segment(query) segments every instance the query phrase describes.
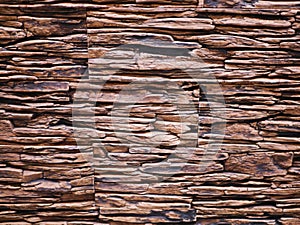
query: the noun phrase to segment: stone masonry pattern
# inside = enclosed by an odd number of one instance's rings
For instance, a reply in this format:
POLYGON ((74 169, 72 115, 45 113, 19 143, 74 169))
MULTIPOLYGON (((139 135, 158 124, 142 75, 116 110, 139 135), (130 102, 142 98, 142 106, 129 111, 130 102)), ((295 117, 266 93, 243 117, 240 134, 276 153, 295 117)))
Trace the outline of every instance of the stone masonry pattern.
MULTIPOLYGON (((300 225, 300 6, 300 2, 291 0, 123 0, 0 0, 0 225, 128 225, 135 224, 238 225, 300 225), (95 106, 95 127, 100 139, 106 146, 107 153, 102 152, 100 142, 94 141, 92 151, 95 163, 105 155, 117 161, 97 170, 79 149, 74 134, 72 111, 76 91, 80 81, 85 74, 97 74, 97 61, 104 53, 119 45, 136 43, 143 45, 148 37, 158 41, 165 41, 195 54, 206 64, 205 69, 215 76, 223 92, 226 108, 217 118, 210 114, 209 105, 203 90, 183 73, 158 65, 151 70, 132 68, 119 72, 111 81, 106 83, 102 96, 95 106), (169 77, 184 90, 197 109, 197 117, 192 119, 194 125, 182 127, 175 108, 166 102, 163 95, 154 95, 136 104, 130 115, 130 124, 140 144, 129 146, 120 142, 116 134, 120 130, 126 134, 126 126, 121 121, 114 130, 108 129, 114 100, 122 88, 132 81, 151 78, 155 72, 155 79, 169 77), (153 183, 126 177, 131 174, 142 174, 146 180, 170 171, 166 168, 154 168, 151 164, 164 160, 176 168, 177 161, 168 158, 183 136, 188 137, 195 129, 197 145, 193 155, 188 156, 186 165, 176 174, 161 182, 153 183), (225 136, 219 152, 212 156, 212 161, 204 170, 200 170, 204 144, 208 142, 211 125, 226 120, 225 136), (159 147, 147 148, 147 141, 151 143, 160 142, 159 147), (123 174, 111 174, 106 172, 119 168, 123 174), (134 179, 127 183, 117 182, 121 179, 134 179), (140 165, 137 171, 127 165, 140 165), (148 133, 154 127, 157 133, 148 133)), ((192 141, 187 137, 181 147, 185 150, 193 149, 192 141)), ((155 53, 140 54, 141 65, 148 65, 143 59, 155 53)), ((185 158, 185 154, 177 153, 178 157, 185 158)), ((189 113, 189 108, 182 104, 183 108, 189 113)), ((128 57, 137 57, 128 52, 128 57)), ((84 103, 76 106, 84 108, 84 103)))

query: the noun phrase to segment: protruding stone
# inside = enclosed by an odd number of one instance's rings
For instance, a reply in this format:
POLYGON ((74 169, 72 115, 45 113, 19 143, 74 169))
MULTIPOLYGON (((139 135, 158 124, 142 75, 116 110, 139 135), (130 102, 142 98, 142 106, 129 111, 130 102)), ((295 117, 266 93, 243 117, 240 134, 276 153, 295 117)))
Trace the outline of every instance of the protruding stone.
POLYGON ((33 171, 25 170, 23 173, 23 182, 28 182, 39 179, 43 177, 43 172, 39 171, 33 171))
POLYGON ((226 160, 225 169, 228 171, 241 172, 253 175, 254 176, 274 176, 283 175, 287 174, 287 169, 292 165, 293 155, 292 153, 253 153, 249 155, 245 154, 241 154, 231 155, 227 161, 226 160))

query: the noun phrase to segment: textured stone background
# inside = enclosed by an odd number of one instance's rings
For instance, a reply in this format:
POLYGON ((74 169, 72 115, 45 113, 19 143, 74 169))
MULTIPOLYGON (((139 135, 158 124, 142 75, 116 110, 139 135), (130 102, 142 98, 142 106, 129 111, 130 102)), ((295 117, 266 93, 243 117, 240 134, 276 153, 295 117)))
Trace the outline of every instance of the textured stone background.
MULTIPOLYGON (((207 0, 203 1, 189 0, 127 0, 122 2, 114 0, 61 1, 55 0, 1 0, 0 9, 0 209, 0 224, 75 224, 187 224, 257 224, 276 225, 300 224, 300 116, 300 53, 300 14, 299 1, 228 0, 207 0), (118 184, 114 178, 108 179, 99 171, 94 171, 93 167, 79 151, 72 133, 72 103, 79 80, 88 67, 93 68, 93 59, 101 56, 102 52, 120 44, 125 44, 150 35, 155 38, 182 42, 182 46, 192 51, 203 59, 220 83, 223 90, 227 108, 224 118, 211 118, 205 97, 199 87, 191 82, 180 83, 199 107, 199 146, 208 140, 212 119, 227 119, 226 135, 220 152, 214 158, 214 163, 203 172, 197 170, 203 153, 200 148, 180 173, 164 182, 156 184, 147 184, 137 181, 133 184, 118 184)), ((142 137, 147 134, 147 126, 158 114, 170 122, 170 134, 163 138, 167 145, 156 149, 128 148, 115 141, 113 132, 105 130, 112 99, 122 85, 126 84, 126 75, 132 79, 149 74, 120 74, 121 79, 107 85, 108 96, 97 105, 97 128, 109 145, 109 155, 126 163, 147 164, 167 157, 178 138, 177 127, 179 122, 172 108, 156 101, 156 109, 151 101, 132 114, 133 125, 142 137)), ((99 152, 94 152, 96 158, 99 152)))

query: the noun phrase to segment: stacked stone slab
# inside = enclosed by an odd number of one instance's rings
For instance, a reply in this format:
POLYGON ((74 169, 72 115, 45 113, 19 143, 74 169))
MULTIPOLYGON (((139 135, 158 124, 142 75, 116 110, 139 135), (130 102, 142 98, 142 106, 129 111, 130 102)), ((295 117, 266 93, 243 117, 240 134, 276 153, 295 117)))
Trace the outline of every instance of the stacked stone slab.
MULTIPOLYGON (((2 1, 0 8, 0 224, 113 224, 237 224, 296 225, 300 223, 300 152, 299 137, 300 37, 300 7, 298 1, 215 1, 129 0, 122 2, 111 0, 66 1, 46 0, 32 1, 28 0, 2 1), (97 133, 97 137, 84 136, 92 146, 86 146, 86 152, 80 148, 74 134, 72 109, 86 109, 86 102, 74 102, 83 78, 88 77, 88 87, 96 91, 103 76, 103 65, 106 70, 111 64, 104 65, 102 60, 105 54, 112 58, 123 54, 139 64, 118 71, 112 79, 106 82, 94 108, 95 122, 93 127, 85 126, 84 121, 89 119, 82 116, 83 133, 93 130, 97 133), (190 75, 158 63, 148 63, 153 57, 165 59, 182 48, 200 59, 205 66, 200 72, 212 74, 218 81, 222 91, 213 97, 217 100, 224 97, 226 108, 220 107, 217 115, 211 113, 211 105, 200 84, 206 79, 192 80, 190 75), (140 80, 152 82, 152 89, 147 89, 150 97, 137 102, 120 102, 132 106, 130 113, 130 126, 126 125, 128 115, 123 109, 112 111, 119 93, 131 83, 140 80), (210 156, 210 163, 202 170, 205 157, 204 148, 212 136, 211 126, 221 129, 226 120, 225 134, 219 152, 210 156), (168 102, 164 97, 180 96, 177 86, 185 91, 185 97, 192 103, 196 117, 191 115, 191 105, 176 103, 184 110, 189 126, 183 126, 176 107, 168 102), (161 42, 170 44, 163 51, 152 53, 126 51, 122 52, 112 52, 116 48, 125 45, 146 45, 148 49, 158 48, 161 42), (151 90, 165 90, 173 90, 171 95, 151 93, 151 90), (132 134, 136 144, 127 145, 126 138, 132 134), (182 167, 173 177, 169 167, 182 167), (163 87, 158 81, 167 77, 169 84, 163 87), (165 174, 171 174, 166 180, 153 182, 165 174), (166 167, 154 167, 160 161, 165 161, 166 167), (179 164, 179 159, 186 159, 185 165, 179 164), (85 154, 92 153, 92 160, 85 154), (178 159, 169 158, 173 153, 178 159), (150 39, 158 42, 146 42, 150 39)), ((142 93, 144 89, 134 87, 130 93, 142 93)))

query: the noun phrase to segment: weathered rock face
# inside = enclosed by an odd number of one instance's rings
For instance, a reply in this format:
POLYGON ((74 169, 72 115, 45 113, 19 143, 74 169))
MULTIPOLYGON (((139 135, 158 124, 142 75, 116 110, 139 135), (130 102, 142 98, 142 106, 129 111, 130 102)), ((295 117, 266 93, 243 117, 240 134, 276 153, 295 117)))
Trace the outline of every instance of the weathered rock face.
POLYGON ((101 224, 105 225, 140 224, 254 224, 276 225, 300 224, 300 143, 300 106, 300 59, 300 14, 299 1, 227 0, 136 0, 126 0, 121 3, 115 0, 59 1, 1 0, 0 9, 0 224, 70 224, 101 224), (211 84, 211 76, 216 77, 222 91, 211 84), (77 140, 73 122, 81 127, 77 131, 77 140), (174 68, 174 59, 183 69, 174 68), (197 56, 201 61, 201 65, 190 56, 197 56), (80 115, 74 122, 74 109, 80 115), (90 124, 92 110, 94 120, 90 124))
POLYGON ((234 154, 230 156, 226 163, 225 169, 229 171, 239 172, 252 174, 254 176, 268 176, 287 175, 287 168, 290 168, 292 165, 292 158, 293 160, 292 154, 282 153, 269 154, 267 153, 254 153, 253 155, 243 154, 234 154))

